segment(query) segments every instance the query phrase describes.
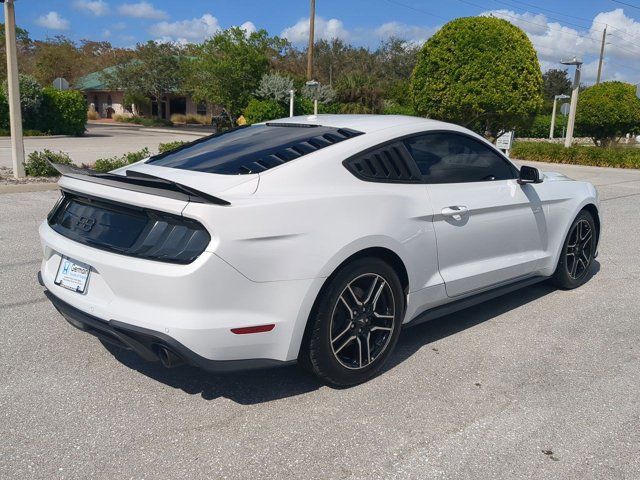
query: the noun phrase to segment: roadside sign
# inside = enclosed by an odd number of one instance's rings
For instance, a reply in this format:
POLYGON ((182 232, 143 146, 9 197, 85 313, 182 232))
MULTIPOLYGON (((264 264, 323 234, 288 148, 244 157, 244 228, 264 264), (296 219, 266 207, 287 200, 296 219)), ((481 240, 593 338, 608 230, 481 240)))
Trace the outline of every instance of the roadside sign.
POLYGON ((514 135, 514 131, 510 131, 503 134, 497 138, 496 143, 496 147, 499 149, 504 150, 508 152, 511 148, 513 143, 514 135))
POLYGON ((569 114, 570 110, 570 105, 569 103, 565 103, 561 105, 561 112, 563 116, 567 116, 569 114))
POLYGON ((59 77, 52 82, 53 87, 59 90, 68 90, 69 88, 69 83, 66 79, 59 77))

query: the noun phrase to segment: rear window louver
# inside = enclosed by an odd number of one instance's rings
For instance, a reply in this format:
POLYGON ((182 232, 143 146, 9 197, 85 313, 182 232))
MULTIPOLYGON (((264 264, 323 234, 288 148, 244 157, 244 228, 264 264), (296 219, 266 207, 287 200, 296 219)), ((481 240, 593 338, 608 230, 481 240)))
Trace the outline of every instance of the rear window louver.
POLYGON ((147 163, 159 166, 226 175, 255 174, 263 172, 322 149, 363 134, 362 132, 347 128, 338 128, 312 124, 304 125, 281 123, 269 123, 242 127, 217 133, 190 143, 171 151, 160 154, 150 158, 147 163))
POLYGON ((346 160, 344 163, 345 167, 354 175, 362 180, 378 182, 399 183, 416 183, 420 181, 421 177, 417 167, 402 144, 392 144, 369 151, 346 160))
MULTIPOLYGON (((361 132, 345 128, 341 128, 331 132, 321 134, 282 148, 282 149, 259 158, 260 159, 249 161, 238 166, 238 173, 243 174, 259 173, 306 155, 362 134, 361 132)), ((277 126, 273 124, 266 124, 270 126, 277 126)))

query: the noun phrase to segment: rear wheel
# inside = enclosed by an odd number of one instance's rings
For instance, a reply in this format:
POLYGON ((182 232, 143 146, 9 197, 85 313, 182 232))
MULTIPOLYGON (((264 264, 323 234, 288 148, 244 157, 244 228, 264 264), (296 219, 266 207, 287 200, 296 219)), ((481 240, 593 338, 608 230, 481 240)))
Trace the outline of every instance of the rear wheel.
POLYGON ((404 295, 398 275, 386 262, 375 258, 362 258, 346 265, 334 276, 321 294, 314 314, 311 319, 312 326, 306 350, 303 354, 307 356, 306 362, 314 373, 327 383, 336 386, 349 386, 364 382, 379 373, 397 343, 404 311, 404 295))
POLYGON ((552 282, 557 286, 564 289, 571 289, 579 287, 586 282, 594 259, 596 246, 596 237, 597 233, 593 216, 587 211, 583 209, 578 215, 572 224, 564 244, 556 270, 552 278, 552 282))

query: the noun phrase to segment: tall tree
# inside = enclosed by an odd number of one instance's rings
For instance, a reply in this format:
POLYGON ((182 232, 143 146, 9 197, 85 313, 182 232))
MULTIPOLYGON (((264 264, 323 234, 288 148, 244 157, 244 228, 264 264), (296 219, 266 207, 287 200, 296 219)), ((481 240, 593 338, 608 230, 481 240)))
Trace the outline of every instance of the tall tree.
MULTIPOLYGON (((118 65, 112 71, 103 73, 104 82, 112 88, 125 91, 128 95, 143 95, 150 98, 154 101, 160 102, 162 98, 169 93, 178 92, 182 90, 184 75, 184 67, 188 60, 181 56, 181 51, 173 44, 148 41, 146 44, 137 44, 134 60, 118 65)), ((160 115, 160 108, 157 113, 160 115)))
POLYGON ((563 70, 559 69, 551 69, 543 73, 543 92, 545 104, 550 107, 556 95, 566 94, 570 94, 571 90, 572 82, 569 77, 566 69, 563 70))
POLYGON ((58 77, 62 77, 72 82, 78 77, 78 70, 83 61, 83 57, 78 51, 74 42, 63 36, 57 36, 43 41, 35 41, 35 54, 34 75, 42 85, 50 85, 53 80, 58 77))
POLYGON ((412 91, 415 108, 422 115, 466 125, 491 138, 516 127, 539 110, 542 106, 542 76, 536 53, 531 42, 523 31, 507 21, 491 17, 470 17, 456 19, 447 24, 426 42, 419 54, 412 78, 412 91))
POLYGON ((218 32, 211 38, 195 48, 192 52, 195 56, 188 64, 188 74, 185 86, 186 90, 197 100, 222 106, 232 125, 236 118, 248 103, 252 94, 258 86, 263 74, 267 72, 272 59, 281 53, 287 44, 276 37, 269 37, 266 31, 262 30, 248 34, 245 30, 236 27, 218 32))
MULTIPOLYGON (((22 72, 26 71, 30 72, 30 68, 25 70, 26 63, 31 63, 26 61, 32 52, 33 46, 33 42, 29 36, 28 32, 20 27, 16 27, 16 41, 18 57, 18 61, 22 72)), ((5 27, 4 23, 0 23, 0 79, 6 79, 7 75, 6 65, 7 67, 5 36, 5 27)))

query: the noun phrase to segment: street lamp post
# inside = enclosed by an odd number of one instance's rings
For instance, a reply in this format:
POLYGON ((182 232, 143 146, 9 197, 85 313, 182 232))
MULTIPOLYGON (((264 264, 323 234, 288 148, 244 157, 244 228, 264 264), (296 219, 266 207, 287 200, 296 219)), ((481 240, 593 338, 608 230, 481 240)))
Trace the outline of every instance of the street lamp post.
POLYGON ((318 111, 318 96, 319 82, 315 80, 311 80, 311 81, 306 82, 306 84, 311 90, 313 94, 314 107, 314 111, 313 115, 317 117, 318 111))
POLYGON ((561 61, 561 64, 570 66, 572 65, 576 67, 573 85, 572 89, 571 100, 568 123, 567 124, 567 131, 565 141, 565 147, 569 147, 572 145, 574 129, 580 83, 581 67, 583 63, 581 59, 574 57, 571 59, 561 61))
POLYGON ((557 101, 570 98, 568 95, 562 94, 560 95, 555 95, 553 103, 550 131, 549 135, 549 139, 553 139, 554 137, 555 121, 556 117, 557 105, 557 101))
POLYGON ((14 0, 0 0, 0 3, 4 3, 5 29, 5 36, 7 59, 7 70, 8 98, 10 118, 10 124, 11 144, 14 178, 21 178, 25 176, 24 163, 24 149, 22 125, 19 84, 17 58, 16 35, 14 0))

